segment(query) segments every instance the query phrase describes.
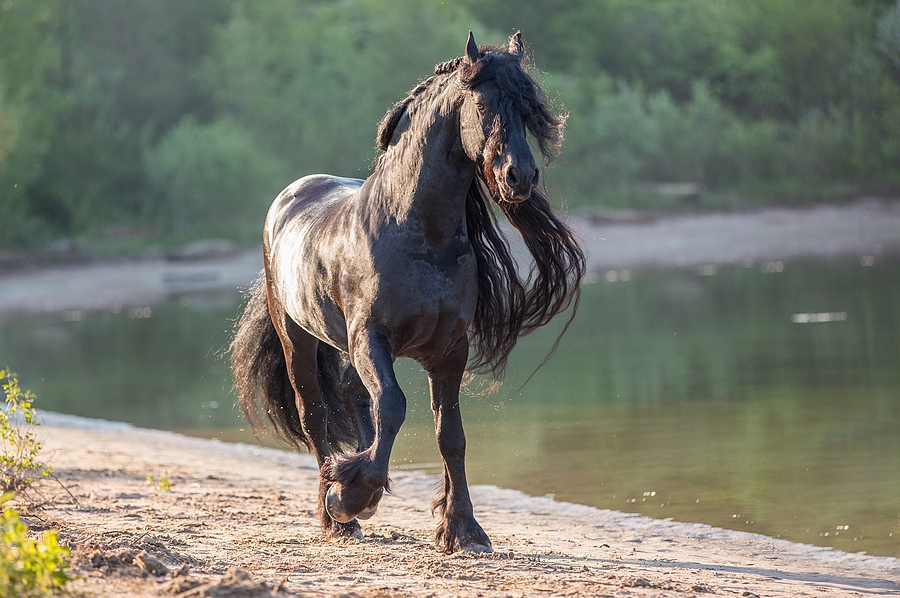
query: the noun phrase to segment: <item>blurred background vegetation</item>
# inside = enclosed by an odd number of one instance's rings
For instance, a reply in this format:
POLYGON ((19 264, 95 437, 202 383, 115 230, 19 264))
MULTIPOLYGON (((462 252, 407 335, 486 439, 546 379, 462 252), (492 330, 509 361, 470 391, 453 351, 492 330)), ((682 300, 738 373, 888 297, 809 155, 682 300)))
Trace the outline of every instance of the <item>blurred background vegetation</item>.
POLYGON ((900 189, 900 0, 521 0, 513 5, 501 0, 343 0, 339 2, 308 0, 153 0, 122 2, 107 0, 0 0, 0 215, 4 224, 0 249, 188 240, 207 235, 255 242, 269 201, 291 180, 317 171, 364 178, 374 161, 374 127, 386 109, 443 60, 461 54, 469 28, 481 43, 504 43, 507 36, 521 28, 548 94, 570 113, 566 142, 549 178, 552 191, 573 206, 656 209, 732 209, 841 200, 867 194, 896 195, 900 189))

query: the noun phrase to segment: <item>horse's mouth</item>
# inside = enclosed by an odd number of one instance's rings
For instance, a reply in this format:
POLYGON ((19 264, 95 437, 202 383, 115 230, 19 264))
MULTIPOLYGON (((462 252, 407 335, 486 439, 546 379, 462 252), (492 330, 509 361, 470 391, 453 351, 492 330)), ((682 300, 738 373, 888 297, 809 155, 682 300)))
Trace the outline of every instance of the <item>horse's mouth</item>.
POLYGON ((534 188, 530 188, 525 192, 517 192, 511 188, 505 185, 501 185, 499 191, 500 199, 508 203, 515 204, 523 202, 527 200, 531 197, 532 189, 534 188))

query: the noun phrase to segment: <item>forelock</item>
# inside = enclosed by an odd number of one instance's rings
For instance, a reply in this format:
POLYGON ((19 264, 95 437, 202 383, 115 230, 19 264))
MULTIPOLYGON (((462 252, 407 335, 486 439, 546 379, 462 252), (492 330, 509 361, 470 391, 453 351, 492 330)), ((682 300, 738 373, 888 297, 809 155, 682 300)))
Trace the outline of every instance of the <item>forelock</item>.
POLYGON ((482 58, 473 64, 462 60, 459 67, 459 78, 463 86, 467 88, 473 88, 486 81, 493 80, 504 93, 521 93, 526 88, 534 87, 535 83, 524 69, 518 56, 510 54, 508 50, 489 46, 482 46, 482 58))
POLYGON ((506 110, 514 110, 521 115, 526 126, 537 140, 543 155, 549 160, 558 150, 565 122, 565 115, 554 114, 552 105, 546 100, 540 87, 528 72, 527 55, 523 57, 509 52, 508 48, 489 45, 479 47, 480 59, 473 63, 463 56, 435 65, 435 75, 421 83, 389 110, 379 125, 377 140, 377 148, 383 151, 387 149, 398 123, 411 104, 420 100, 428 92, 441 87, 455 77, 463 89, 471 89, 487 81, 493 81, 499 88, 503 96, 501 104, 506 110))
POLYGON ((459 80, 463 87, 471 89, 486 81, 492 80, 498 87, 503 95, 502 105, 519 113, 522 117, 526 126, 537 140, 543 155, 549 160, 556 153, 561 141, 566 116, 554 114, 550 105, 536 81, 531 77, 519 56, 511 53, 505 48, 481 46, 481 59, 474 63, 463 60, 458 64, 459 80))

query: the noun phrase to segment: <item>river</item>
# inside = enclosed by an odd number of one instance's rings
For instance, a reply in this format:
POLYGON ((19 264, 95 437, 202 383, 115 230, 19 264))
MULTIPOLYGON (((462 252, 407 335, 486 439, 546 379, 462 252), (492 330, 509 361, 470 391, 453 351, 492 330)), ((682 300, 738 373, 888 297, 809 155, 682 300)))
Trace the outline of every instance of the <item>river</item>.
MULTIPOLYGON (((900 556, 900 299, 900 261, 886 256, 776 261, 745 260, 729 265, 595 270, 585 286, 580 310, 554 357, 522 386, 544 357, 560 328, 551 325, 519 343, 503 386, 494 394, 480 397, 477 380, 463 397, 463 415, 468 437, 469 482, 499 485, 573 502, 748 531, 855 552, 900 556)), ((22 386, 35 390, 38 408, 229 440, 253 441, 234 404, 227 364, 219 357, 239 308, 239 296, 232 292, 182 294, 160 304, 65 310, 33 315, 0 315, 0 363, 17 370, 22 386)), ((425 381, 415 364, 403 361, 396 364, 409 400, 408 417, 394 451, 393 468, 439 472, 425 381)))

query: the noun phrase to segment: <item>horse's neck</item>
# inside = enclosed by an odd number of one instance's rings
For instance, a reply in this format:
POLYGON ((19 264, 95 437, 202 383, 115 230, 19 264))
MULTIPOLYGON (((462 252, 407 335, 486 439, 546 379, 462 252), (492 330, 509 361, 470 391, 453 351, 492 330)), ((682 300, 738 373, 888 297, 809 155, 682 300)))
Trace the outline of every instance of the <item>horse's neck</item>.
POLYGON ((408 129, 401 134, 396 144, 391 146, 381 160, 376 172, 383 203, 382 207, 396 222, 408 227, 419 227, 425 238, 426 244, 432 247, 440 247, 447 243, 457 231, 465 212, 466 196, 476 168, 465 158, 460 141, 458 109, 449 109, 448 103, 435 102, 425 110, 421 109, 413 117, 408 129))

